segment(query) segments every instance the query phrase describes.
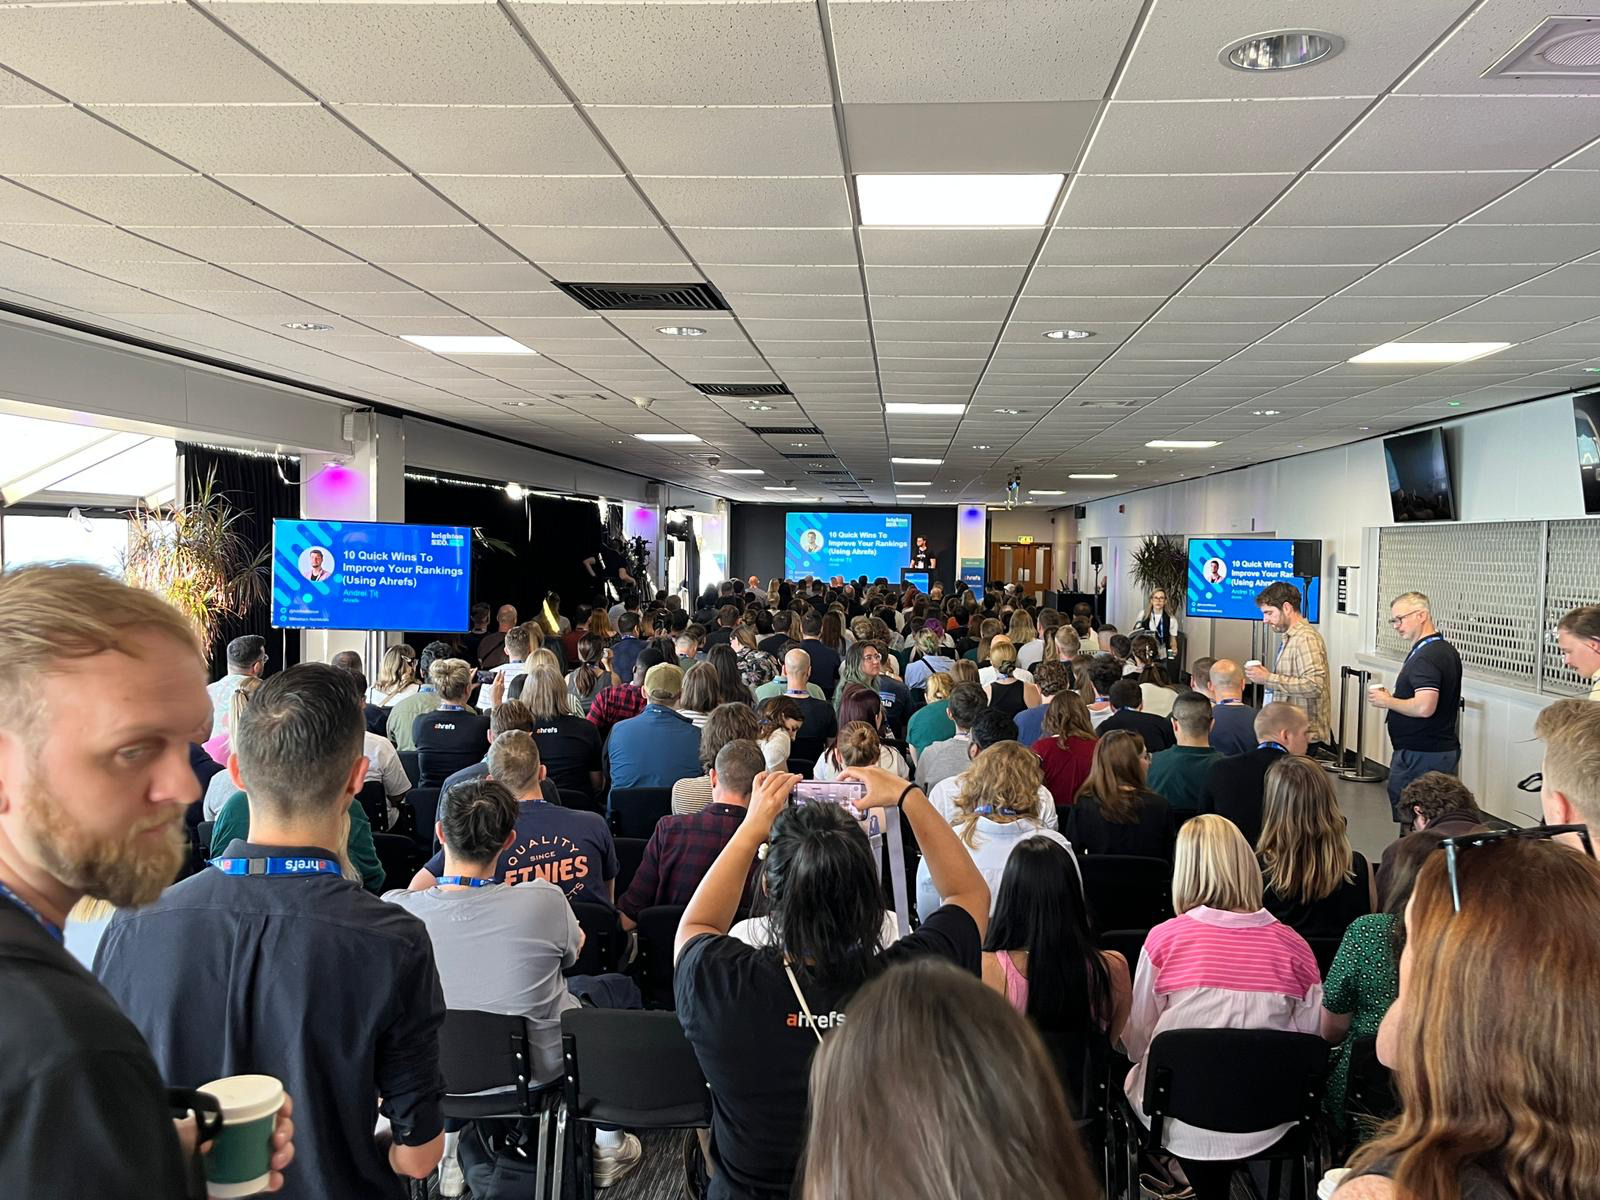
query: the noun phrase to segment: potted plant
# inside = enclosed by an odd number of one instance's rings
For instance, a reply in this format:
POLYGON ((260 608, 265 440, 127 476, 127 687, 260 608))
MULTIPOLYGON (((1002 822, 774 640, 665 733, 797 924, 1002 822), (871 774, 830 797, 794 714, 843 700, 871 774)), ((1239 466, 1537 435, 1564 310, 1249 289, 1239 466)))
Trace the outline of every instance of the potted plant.
POLYGON ((239 616, 266 597, 270 545, 254 549, 238 526, 246 515, 232 508, 217 491, 213 471, 189 500, 151 507, 141 506, 128 514, 128 544, 122 563, 125 582, 161 596, 188 619, 208 653, 215 643, 224 617, 239 616))
POLYGON ((1149 595, 1156 590, 1166 591, 1168 609, 1176 613, 1182 613, 1187 576, 1187 558, 1186 539, 1181 535, 1162 533, 1147 535, 1131 555, 1130 575, 1141 590, 1140 608, 1144 607, 1149 595))

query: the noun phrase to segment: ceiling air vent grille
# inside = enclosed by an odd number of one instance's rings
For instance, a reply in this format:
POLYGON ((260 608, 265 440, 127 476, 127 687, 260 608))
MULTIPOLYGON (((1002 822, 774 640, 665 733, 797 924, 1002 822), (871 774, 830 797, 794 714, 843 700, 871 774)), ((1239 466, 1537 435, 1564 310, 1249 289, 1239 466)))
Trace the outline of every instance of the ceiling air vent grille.
POLYGON ((780 456, 786 459, 796 461, 811 461, 820 464, 825 460, 833 460, 836 456, 826 452, 797 453, 785 453, 780 456))
POLYGON ((1600 16, 1553 16, 1547 18, 1530 34, 1483 74, 1487 77, 1600 77, 1600 16))
MULTIPOLYGON (((821 430, 817 427, 809 425, 799 426, 747 426, 750 431, 762 436, 784 435, 821 435, 821 430)), ((814 454, 797 456, 804 458, 813 458, 818 456, 814 454)))
POLYGON ((712 286, 703 282, 673 284, 573 282, 552 281, 554 285, 586 308, 595 311, 718 311, 727 309, 726 302, 712 286))
POLYGON ((1145 401, 1125 399, 1118 400, 1104 399, 1080 401, 1077 406, 1087 408, 1133 408, 1145 403, 1145 401))
POLYGON ((779 396, 791 395, 787 386, 781 383, 736 383, 730 384, 708 383, 697 383, 691 385, 705 395, 711 396, 743 398, 779 396))

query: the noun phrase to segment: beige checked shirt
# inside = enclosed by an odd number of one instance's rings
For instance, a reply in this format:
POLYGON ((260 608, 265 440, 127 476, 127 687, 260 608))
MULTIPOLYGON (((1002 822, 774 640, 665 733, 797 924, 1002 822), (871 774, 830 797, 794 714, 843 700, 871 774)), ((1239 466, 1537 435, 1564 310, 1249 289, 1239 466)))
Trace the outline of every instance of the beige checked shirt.
POLYGON ((1292 626, 1285 638, 1279 655, 1265 682, 1268 701, 1286 701, 1305 712, 1310 725, 1309 736, 1312 742, 1332 743, 1330 726, 1331 694, 1329 667, 1324 642, 1310 622, 1302 620, 1292 626))

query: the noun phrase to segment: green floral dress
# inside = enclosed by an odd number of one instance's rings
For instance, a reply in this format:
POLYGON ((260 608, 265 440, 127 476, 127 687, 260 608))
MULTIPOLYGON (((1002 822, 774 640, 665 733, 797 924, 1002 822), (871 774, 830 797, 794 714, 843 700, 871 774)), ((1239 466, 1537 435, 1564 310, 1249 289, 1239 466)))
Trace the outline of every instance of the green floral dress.
POLYGON ((1355 1038, 1376 1035, 1383 1017, 1398 995, 1398 962, 1393 942, 1396 917, 1389 914, 1359 916, 1347 929, 1324 983, 1323 1007, 1331 1013, 1352 1014, 1348 1035, 1335 1051, 1325 1097, 1325 1107, 1340 1131, 1347 1128, 1346 1100, 1351 1046, 1355 1038))

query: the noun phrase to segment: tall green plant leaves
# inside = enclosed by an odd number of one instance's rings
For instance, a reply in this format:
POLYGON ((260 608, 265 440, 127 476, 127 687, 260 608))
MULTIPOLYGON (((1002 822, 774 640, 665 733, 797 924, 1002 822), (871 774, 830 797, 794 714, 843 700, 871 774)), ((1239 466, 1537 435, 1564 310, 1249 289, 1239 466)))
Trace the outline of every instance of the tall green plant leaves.
POLYGON ((1130 574, 1146 595, 1159 589, 1167 593, 1169 610, 1182 612, 1187 575, 1187 554, 1185 537, 1173 534, 1153 534, 1147 536, 1132 553, 1130 561, 1130 574))

